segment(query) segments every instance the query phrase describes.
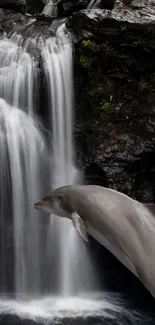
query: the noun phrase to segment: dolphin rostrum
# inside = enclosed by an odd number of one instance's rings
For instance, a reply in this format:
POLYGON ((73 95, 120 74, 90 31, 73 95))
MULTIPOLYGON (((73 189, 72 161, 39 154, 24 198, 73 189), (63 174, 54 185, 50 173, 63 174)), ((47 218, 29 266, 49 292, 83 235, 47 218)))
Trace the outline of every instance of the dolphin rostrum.
POLYGON ((89 234, 105 247, 132 272, 136 276, 137 276, 155 298, 155 204, 144 204, 130 198, 126 195, 114 190, 94 185, 76 185, 74 186, 66 186, 58 188, 47 194, 43 198, 40 202, 35 203, 34 208, 46 211, 59 216, 72 219, 75 228, 85 241, 88 241, 88 236, 89 234))

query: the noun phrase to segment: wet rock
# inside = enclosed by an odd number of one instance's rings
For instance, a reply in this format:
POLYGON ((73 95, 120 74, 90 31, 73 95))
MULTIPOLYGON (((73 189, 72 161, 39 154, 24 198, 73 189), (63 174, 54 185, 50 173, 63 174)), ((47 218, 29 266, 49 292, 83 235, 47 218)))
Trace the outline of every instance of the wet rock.
POLYGON ((99 8, 112 10, 114 6, 115 2, 115 0, 101 0, 99 4, 99 8))
POLYGON ((77 12, 77 11, 87 7, 88 3, 89 5, 90 0, 60 0, 58 3, 58 11, 60 16, 67 16, 71 15, 75 12, 77 12))
POLYGON ((3 8, 12 9, 17 11, 24 12, 26 8, 26 1, 24 0, 0 0, 0 7, 3 8))
MULTIPOLYGON (((88 171, 90 166, 98 166, 102 169, 108 186, 121 191, 143 202, 155 201, 155 137, 154 133, 155 125, 155 42, 154 38, 155 30, 155 1, 149 1, 143 1, 134 0, 129 4, 125 4, 120 0, 121 7, 118 6, 118 0, 113 11, 96 9, 92 10, 82 10, 68 19, 68 28, 73 31, 77 41, 75 45, 75 80, 77 108, 76 113, 76 138, 77 148, 81 148, 82 161, 88 171)), ((102 178, 95 180, 97 171, 92 170, 92 178, 95 182, 102 183, 102 178)))
POLYGON ((0 9, 0 31, 3 36, 4 31, 5 33, 9 33, 16 29, 20 28, 22 26, 28 21, 28 17, 27 17, 21 13, 18 13, 12 10, 0 9))
POLYGON ((108 187, 108 183, 107 180, 106 175, 102 169, 101 169, 99 165, 94 163, 90 165, 85 168, 85 184, 94 184, 106 187, 108 187))
MULTIPOLYGON (((25 15, 21 13, 18 13, 12 10, 0 9, 0 37, 2 37, 4 33, 8 33, 7 34, 16 32, 20 35, 24 36, 25 40, 28 37, 37 37, 42 36, 46 38, 51 36, 53 32, 51 24, 52 20, 52 18, 47 19, 44 17, 41 18, 40 15, 38 18, 36 15, 35 19, 33 16, 25 15)), ((31 47, 31 53, 32 51, 35 57, 36 55, 36 48, 32 49, 31 47)), ((33 42, 32 43, 32 47, 34 47, 33 42)))
POLYGON ((147 33, 148 29, 154 31, 155 21, 155 3, 149 7, 150 6, 145 6, 145 2, 143 0, 144 6, 137 7, 135 2, 129 7, 124 6, 119 8, 118 4, 113 10, 103 10, 99 9, 85 10, 81 10, 80 12, 74 13, 72 17, 69 18, 68 22, 68 26, 79 38, 89 38, 90 36, 97 39, 100 39, 112 37, 116 39, 116 42, 121 38, 129 33, 134 37, 134 33, 140 33, 140 31, 144 31, 147 33))
POLYGON ((45 5, 43 10, 41 14, 46 17, 50 17, 55 18, 57 17, 57 3, 51 2, 49 3, 48 3, 45 5))
POLYGON ((45 1, 43 0, 26 0, 27 8, 27 12, 31 13, 32 14, 41 13, 45 5, 45 1))

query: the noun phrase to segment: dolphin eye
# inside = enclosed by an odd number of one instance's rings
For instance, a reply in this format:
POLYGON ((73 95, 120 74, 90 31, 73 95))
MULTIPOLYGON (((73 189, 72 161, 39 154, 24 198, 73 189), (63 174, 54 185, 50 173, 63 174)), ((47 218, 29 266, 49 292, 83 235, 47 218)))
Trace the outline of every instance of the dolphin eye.
POLYGON ((59 196, 58 195, 56 199, 58 200, 61 200, 62 198, 62 196, 60 195, 59 196))

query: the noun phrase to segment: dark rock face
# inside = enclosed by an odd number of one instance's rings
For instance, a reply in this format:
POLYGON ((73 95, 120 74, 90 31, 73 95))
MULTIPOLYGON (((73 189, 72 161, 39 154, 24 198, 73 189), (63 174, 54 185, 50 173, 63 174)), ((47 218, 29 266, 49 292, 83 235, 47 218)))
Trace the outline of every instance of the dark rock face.
POLYGON ((16 10, 22 12, 26 9, 26 1, 24 0, 0 0, 0 7, 3 8, 16 10))
POLYGON ((88 178, 91 178, 91 171, 89 177, 87 171, 89 166, 96 164, 101 168, 105 177, 100 178, 102 184, 119 190, 143 202, 155 201, 155 107, 155 41, 154 37, 155 31, 155 3, 151 1, 146 7, 146 1, 132 1, 129 7, 121 2, 121 8, 118 2, 113 10, 84 10, 73 15, 68 21, 68 27, 73 31, 77 41, 75 45, 75 79, 77 110, 76 135, 77 147, 82 149, 82 160, 86 168, 86 173, 88 178))
POLYGON ((115 2, 115 0, 101 0, 100 5, 99 3, 99 8, 105 9, 109 9, 112 10, 114 6, 115 2))
POLYGON ((18 13, 14 11, 10 10, 2 9, 0 9, 0 32, 3 33, 3 32, 7 33, 11 32, 15 29, 17 29, 22 26, 26 23, 28 18, 24 15, 22 13, 18 13))
POLYGON ((31 13, 32 14, 39 13, 43 10, 44 6, 45 5, 43 0, 26 0, 27 7, 27 11, 31 13))
POLYGON ((71 15, 75 12, 81 9, 86 8, 87 5, 89 4, 90 0, 60 0, 58 3, 58 7, 59 15, 63 16, 67 16, 71 15))
MULTIPOLYGON (((34 21, 34 17, 30 17, 21 13, 18 13, 12 10, 0 9, 0 33, 3 34, 3 32, 8 33, 13 33, 16 31, 20 36, 20 34, 24 36, 24 38, 31 37, 38 37, 42 35, 42 36, 46 38, 52 35, 53 30, 49 27, 51 27, 51 19, 45 19, 40 20, 40 17, 34 21), (28 21, 30 23, 27 25, 28 21)), ((35 54, 34 55, 34 56, 39 55, 38 53, 38 49, 34 46, 32 41, 31 53, 35 54)))

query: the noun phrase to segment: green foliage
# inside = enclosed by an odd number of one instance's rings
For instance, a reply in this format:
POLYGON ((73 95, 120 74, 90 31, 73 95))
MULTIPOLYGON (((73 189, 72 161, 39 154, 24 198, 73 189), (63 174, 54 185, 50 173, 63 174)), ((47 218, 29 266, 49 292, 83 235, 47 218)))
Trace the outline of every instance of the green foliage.
POLYGON ((141 79, 139 83, 139 90, 142 91, 150 89, 149 88, 148 82, 143 79, 141 79))
POLYGON ((112 108, 112 104, 109 102, 107 102, 103 104, 100 108, 101 111, 106 113, 112 108))
POLYGON ((110 52, 110 48, 109 48, 108 44, 104 43, 97 44, 96 42, 89 40, 83 40, 82 43, 82 47, 95 53, 98 52, 104 52, 106 54, 110 52))
POLYGON ((89 91, 89 94, 92 98, 93 96, 98 97, 104 94, 105 93, 105 89, 101 86, 97 86, 99 87, 96 87, 89 91))
POLYGON ((100 114, 101 118, 106 119, 108 119, 110 115, 110 111, 112 108, 112 104, 109 102, 105 102, 100 108, 100 114))
POLYGON ((89 69, 91 66, 93 62, 93 58, 85 56, 86 55, 81 55, 80 60, 80 64, 85 68, 89 69))
POLYGON ((93 41, 89 40, 83 40, 82 43, 83 46, 93 51, 93 52, 97 52, 99 50, 99 46, 93 41))
POLYGON ((122 32, 127 30, 127 27, 125 26, 121 26, 121 30, 122 32))

